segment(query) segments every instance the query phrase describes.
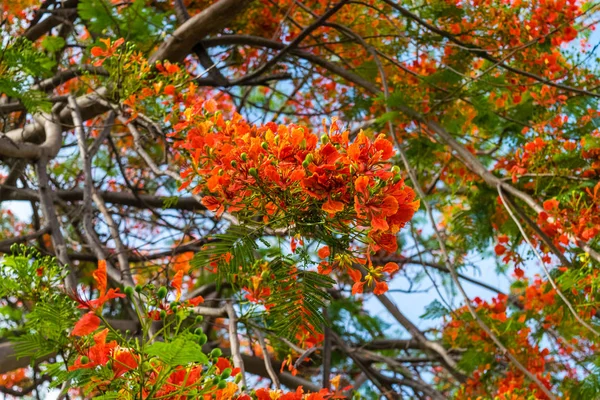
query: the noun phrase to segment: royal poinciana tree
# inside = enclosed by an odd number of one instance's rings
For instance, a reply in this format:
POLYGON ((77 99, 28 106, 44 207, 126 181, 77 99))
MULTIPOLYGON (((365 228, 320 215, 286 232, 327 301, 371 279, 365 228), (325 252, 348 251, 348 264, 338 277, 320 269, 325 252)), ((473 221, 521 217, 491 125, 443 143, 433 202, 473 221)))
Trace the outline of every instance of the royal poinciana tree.
POLYGON ((331 399, 347 397, 441 399, 591 399, 600 396, 600 276, 600 126, 597 23, 599 4, 576 0, 302 0, 9 0, 2 2, 0 68, 1 251, 0 286, 0 390, 7 398, 188 399, 331 399), (410 294, 425 291, 431 299, 419 322, 410 294))

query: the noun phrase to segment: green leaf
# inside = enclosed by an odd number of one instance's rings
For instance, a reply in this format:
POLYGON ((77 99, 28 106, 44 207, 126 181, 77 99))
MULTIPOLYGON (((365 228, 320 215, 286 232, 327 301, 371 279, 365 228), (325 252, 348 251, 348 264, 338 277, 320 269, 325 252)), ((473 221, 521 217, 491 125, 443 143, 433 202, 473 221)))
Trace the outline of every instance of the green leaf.
POLYGON ((146 350, 146 354, 150 356, 156 356, 163 362, 168 365, 173 367, 186 365, 190 363, 195 363, 206 364, 208 361, 208 357, 203 353, 200 345, 196 343, 191 335, 183 337, 180 337, 173 341, 168 343, 162 342, 155 342, 146 350))
POLYGON ((58 51, 64 47, 66 43, 64 39, 62 37, 58 36, 46 36, 42 41, 42 47, 51 53, 54 53, 58 51))
POLYGON ((229 274, 238 274, 240 265, 245 270, 253 264, 256 258, 255 252, 258 248, 256 241, 262 232, 258 229, 254 229, 242 226, 231 226, 226 233, 215 235, 212 239, 211 243, 204 246, 195 256, 191 263, 192 267, 201 269, 206 268, 213 262, 219 263, 218 271, 221 277, 225 278, 229 281, 229 274), (224 256, 231 253, 231 258, 229 263, 224 262, 224 256))
POLYGON ((108 2, 104 0, 80 0, 77 7, 78 9, 78 14, 84 21, 88 21, 86 25, 89 30, 94 33, 101 33, 105 30, 115 26, 115 21, 112 15, 112 5, 108 2))
POLYGON ((425 313, 419 317, 426 320, 430 319, 435 319, 443 317, 450 314, 450 310, 443 305, 440 301, 436 299, 431 303, 425 307, 425 313))
POLYGON ((93 397, 94 400, 106 400, 119 399, 123 397, 123 396, 121 393, 117 392, 109 392, 102 394, 103 395, 93 397))
POLYGON ((310 328, 307 323, 311 325, 314 333, 322 331, 322 327, 326 323, 322 312, 331 298, 327 291, 335 282, 331 277, 313 271, 297 270, 295 274, 289 274, 294 266, 293 260, 280 256, 269 263, 268 269, 274 276, 275 285, 267 302, 272 305, 268 314, 272 328, 278 335, 293 339, 301 328, 310 328))

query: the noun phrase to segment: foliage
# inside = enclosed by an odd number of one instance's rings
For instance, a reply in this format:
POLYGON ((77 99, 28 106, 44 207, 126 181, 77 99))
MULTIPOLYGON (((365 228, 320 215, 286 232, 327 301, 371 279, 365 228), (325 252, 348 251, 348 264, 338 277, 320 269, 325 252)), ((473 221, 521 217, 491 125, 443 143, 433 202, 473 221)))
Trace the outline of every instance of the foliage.
POLYGON ((0 6, 0 202, 16 201, 31 207, 31 214, 8 202, 0 212, 0 356, 0 391, 12 397, 43 397, 47 386, 64 397, 87 399, 336 399, 340 398, 587 399, 600 397, 599 365, 600 143, 598 3, 579 0, 286 1, 282 0, 75 0, 51 1, 15 0, 0 6))

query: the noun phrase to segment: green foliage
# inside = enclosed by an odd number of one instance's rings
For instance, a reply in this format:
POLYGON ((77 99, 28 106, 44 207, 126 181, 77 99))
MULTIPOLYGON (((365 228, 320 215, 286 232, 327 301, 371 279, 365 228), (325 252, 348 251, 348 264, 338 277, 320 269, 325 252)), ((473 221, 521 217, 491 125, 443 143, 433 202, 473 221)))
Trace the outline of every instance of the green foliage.
POLYGON ((469 193, 468 206, 463 209, 453 213, 451 225, 453 234, 456 238, 455 246, 459 248, 475 248, 481 251, 485 251, 494 235, 493 227, 488 223, 495 212, 495 204, 496 192, 482 185, 478 185, 476 189, 472 188, 469 193))
POLYGON ((62 37, 58 36, 46 36, 42 41, 42 47, 51 53, 54 53, 58 51, 64 47, 66 43, 64 39, 62 37))
POLYGON ((107 392, 99 396, 96 396, 92 398, 95 400, 111 400, 118 399, 122 398, 123 395, 121 393, 112 391, 111 392, 107 392))
POLYGON ((54 302, 37 302, 32 310, 26 317, 26 322, 23 328, 33 333, 14 338, 16 354, 20 357, 25 356, 36 358, 52 353, 65 346, 68 342, 68 332, 76 321, 79 314, 75 311, 73 302, 67 297, 56 295, 52 300, 54 302))
POLYGON ((362 341, 383 336, 385 330, 389 328, 389 324, 377 316, 370 315, 363 307, 363 301, 353 297, 339 298, 332 300, 328 308, 329 315, 329 319, 338 333, 355 338, 362 341))
POLYGON ((214 235, 211 239, 210 244, 205 245, 200 252, 196 254, 191 262, 192 267, 201 269, 206 268, 212 269, 210 263, 219 263, 218 273, 221 278, 229 278, 229 275, 239 272, 238 268, 247 269, 253 264, 256 258, 255 252, 258 248, 256 241, 260 237, 262 232, 258 229, 244 226, 230 226, 226 233, 214 235), (228 263, 225 259, 228 254, 232 255, 228 263))
POLYGON ((34 77, 38 79, 47 77, 51 75, 55 62, 43 53, 33 48, 32 42, 20 38, 15 40, 5 42, 0 49, 0 92, 8 96, 18 100, 31 112, 39 110, 49 112, 51 107, 51 103, 47 101, 45 94, 40 91, 31 89, 31 83, 34 77))
POLYGON ((87 26, 90 31, 96 33, 101 33, 106 29, 113 26, 115 21, 113 20, 112 11, 112 6, 109 1, 101 0, 83 0, 78 2, 77 9, 78 7, 78 15, 87 22, 87 26))
POLYGON ((327 289, 332 288, 335 281, 327 275, 322 275, 317 272, 299 269, 293 272, 293 260, 281 257, 276 259, 269 263, 268 269, 271 274, 271 280, 275 283, 268 301, 274 306, 269 310, 269 317, 273 323, 272 328, 281 335, 292 338, 304 327, 307 327, 306 322, 310 324, 308 330, 313 329, 317 332, 321 332, 323 326, 326 322, 323 317, 323 310, 330 299, 327 289))
POLYGON ((494 356, 486 352, 481 351, 478 347, 471 347, 461 354, 461 357, 458 363, 459 368, 467 373, 471 373, 480 365, 490 364, 494 362, 494 356))
POLYGON ((13 245, 13 255, 5 256, 0 265, 0 297, 8 296, 17 298, 26 303, 28 312, 23 315, 13 315, 19 319, 14 330, 4 334, 15 342, 15 350, 17 357, 26 357, 39 358, 53 353, 64 347, 68 341, 68 332, 78 318, 79 314, 75 307, 75 303, 65 294, 59 291, 58 288, 65 276, 64 270, 59 266, 54 258, 48 257, 43 257, 36 251, 23 246, 13 245))
POLYGON ((445 306, 437 299, 425 307, 425 313, 419 317, 426 320, 431 319, 437 319, 446 316, 450 314, 450 310, 445 306))
POLYGON ((231 226, 226 233, 214 235, 210 243, 197 253, 191 263, 194 268, 216 268, 219 276, 218 283, 222 279, 232 283, 235 288, 252 287, 252 276, 261 275, 262 271, 267 271, 266 284, 270 291, 270 296, 264 301, 269 305, 268 318, 273 324, 271 329, 286 337, 294 337, 307 321, 315 330, 320 331, 325 322, 322 315, 322 311, 330 297, 326 290, 333 286, 334 281, 328 276, 301 268, 293 258, 282 256, 278 256, 276 252, 268 252, 272 245, 263 239, 261 230, 244 226, 231 226), (271 260, 261 260, 259 249, 273 256, 271 260), (260 269, 263 262, 268 262, 265 269, 260 269))
POLYGON ((142 50, 147 50, 153 45, 155 36, 163 29, 166 20, 165 15, 147 6, 145 0, 137 0, 116 12, 115 6, 109 1, 105 0, 82 0, 78 2, 78 12, 80 17, 87 22, 87 27, 91 32, 99 34, 111 34, 117 37, 122 37, 137 44, 142 50))
POLYGON ((180 365, 186 365, 190 363, 196 363, 205 364, 208 362, 208 358, 202 351, 201 345, 197 344, 198 338, 192 335, 183 335, 170 342, 155 342, 146 349, 146 355, 158 357, 164 364, 174 367, 180 365))

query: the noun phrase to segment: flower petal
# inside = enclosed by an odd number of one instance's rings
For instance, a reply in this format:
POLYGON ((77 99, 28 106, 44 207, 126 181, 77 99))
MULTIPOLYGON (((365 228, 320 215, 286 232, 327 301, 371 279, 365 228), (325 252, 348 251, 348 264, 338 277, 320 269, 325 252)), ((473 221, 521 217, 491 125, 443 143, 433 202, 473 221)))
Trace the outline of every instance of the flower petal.
POLYGON ((99 317, 94 314, 93 312, 89 312, 84 315, 75 325, 71 333, 71 336, 85 336, 90 334, 96 330, 99 326, 101 321, 99 317))

